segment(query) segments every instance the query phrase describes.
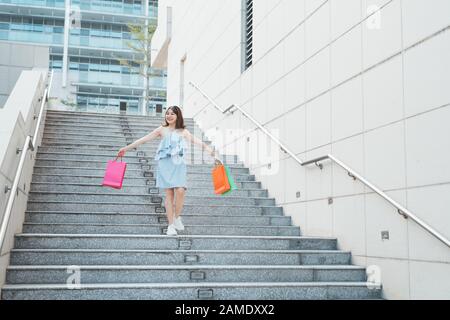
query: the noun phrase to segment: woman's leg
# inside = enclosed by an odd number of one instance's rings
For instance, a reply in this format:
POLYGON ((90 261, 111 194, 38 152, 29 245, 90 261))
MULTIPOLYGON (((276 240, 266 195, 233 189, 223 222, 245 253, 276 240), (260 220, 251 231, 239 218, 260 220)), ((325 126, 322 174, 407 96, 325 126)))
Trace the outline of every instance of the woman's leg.
POLYGON ((174 193, 174 189, 172 188, 170 189, 166 189, 166 196, 165 203, 166 213, 169 225, 173 224, 174 217, 173 215, 173 211, 174 193))
POLYGON ((176 196, 175 203, 175 218, 178 218, 181 214, 182 209, 183 209, 185 194, 185 189, 182 187, 175 189, 176 196))

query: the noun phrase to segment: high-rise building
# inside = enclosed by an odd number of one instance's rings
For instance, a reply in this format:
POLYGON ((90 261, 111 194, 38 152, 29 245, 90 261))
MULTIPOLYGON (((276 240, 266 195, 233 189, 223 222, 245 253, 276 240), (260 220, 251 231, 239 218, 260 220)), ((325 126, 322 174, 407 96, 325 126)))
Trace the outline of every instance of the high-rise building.
MULTIPOLYGON (((93 0, 0 0, 0 41, 23 42, 50 46, 50 68, 55 70, 55 78, 53 95, 59 97, 62 103, 75 106, 79 110, 113 112, 118 112, 120 108, 126 108, 128 113, 143 113, 143 108, 145 82, 144 77, 140 75, 139 66, 135 61, 143 58, 131 48, 129 44, 138 44, 128 28, 128 24, 156 24, 158 0, 93 0), (130 62, 131 67, 120 64, 119 60, 126 60, 130 62)), ((150 101, 147 107, 147 113, 153 113, 156 109, 162 110, 166 103, 166 71, 161 69, 152 69, 149 83, 150 101)))

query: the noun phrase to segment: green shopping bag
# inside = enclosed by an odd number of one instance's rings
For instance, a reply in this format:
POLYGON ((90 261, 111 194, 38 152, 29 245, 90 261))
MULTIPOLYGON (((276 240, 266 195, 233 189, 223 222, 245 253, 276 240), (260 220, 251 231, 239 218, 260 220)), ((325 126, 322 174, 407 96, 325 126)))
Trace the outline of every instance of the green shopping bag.
POLYGON ((232 176, 231 175, 230 171, 231 171, 228 167, 224 165, 224 166, 228 180, 230 186, 230 190, 227 191, 222 194, 226 194, 232 191, 232 190, 236 190, 238 189, 232 176))

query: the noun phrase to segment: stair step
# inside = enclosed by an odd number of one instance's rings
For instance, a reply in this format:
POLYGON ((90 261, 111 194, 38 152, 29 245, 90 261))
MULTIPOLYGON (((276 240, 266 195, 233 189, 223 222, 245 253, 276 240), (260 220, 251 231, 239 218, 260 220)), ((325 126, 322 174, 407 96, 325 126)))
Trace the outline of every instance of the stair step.
MULTIPOLYGON (((164 223, 168 223, 165 214, 147 213, 134 214, 126 213, 121 213, 83 212, 68 212, 36 211, 26 211, 25 222, 36 223, 76 223, 80 222, 89 223, 113 223, 118 224, 122 223, 135 224, 151 223, 149 224, 164 223)), ((199 225, 213 224, 212 222, 219 225, 237 225, 276 226, 291 226, 291 218, 287 216, 235 215, 229 215, 225 216, 221 215, 203 214, 191 214, 183 213, 182 217, 184 224, 199 225)))
MULTIPOLYGON (((88 144, 83 142, 77 143, 56 143, 46 144, 42 146, 44 147, 56 151, 62 150, 67 152, 76 152, 82 150, 85 152, 93 153, 106 152, 111 152, 113 157, 116 158, 118 151, 132 142, 131 140, 129 143, 117 144, 114 145, 110 144, 102 144, 98 143, 92 144, 88 144)), ((152 146, 148 146, 144 144, 135 149, 134 149, 126 153, 126 155, 131 155, 136 156, 139 151, 139 157, 148 159, 153 160, 156 154, 157 148, 152 146)), ((187 149, 186 156, 207 160, 206 161, 215 159, 205 150, 203 152, 198 148, 194 150, 190 149, 187 149)), ((218 155, 220 159, 229 161, 232 164, 231 162, 233 155, 227 156, 218 155)), ((241 164, 242 162, 234 161, 241 164)))
POLYGON ((323 299, 380 299, 380 290, 372 289, 370 283, 362 282, 324 282, 320 283, 298 282, 259 282, 255 283, 247 282, 211 282, 209 283, 175 283, 153 284, 142 283, 136 284, 83 284, 80 289, 70 290, 67 285, 5 285, 2 291, 2 298, 6 300, 13 299, 49 299, 53 300, 58 299, 119 299, 184 300, 210 299, 219 300, 242 300, 243 298, 251 300, 261 300, 312 299, 316 300, 323 299))
MULTIPOLYGON (((109 152, 100 152, 96 151, 94 154, 93 152, 87 153, 85 150, 83 154, 72 149, 68 150, 65 152, 43 152, 40 148, 37 154, 37 159, 44 160, 74 160, 79 161, 83 160, 96 161, 102 161, 114 159, 117 157, 117 150, 112 150, 109 152)), ((157 164, 157 162, 154 158, 154 154, 137 155, 137 152, 128 152, 123 158, 122 156, 123 161, 129 163, 140 163, 157 164)), ((214 164, 214 158, 210 157, 206 158, 198 157, 195 155, 194 159, 204 159, 204 161, 208 161, 208 163, 195 163, 196 165, 201 166, 210 166, 214 164)), ((239 163, 230 163, 228 166, 232 168, 244 168, 243 162, 239 163)), ((232 157, 226 157, 230 160, 233 160, 232 157)), ((191 154, 188 156, 192 158, 191 154)), ((222 160, 227 160, 225 158, 222 160)))
MULTIPOLYGON (((160 203, 162 198, 165 198, 165 194, 159 195, 152 195, 147 193, 133 194, 124 192, 124 189, 120 190, 111 189, 109 193, 101 194, 94 194, 87 192, 58 192, 30 191, 28 199, 31 201, 41 200, 52 201, 81 201, 85 200, 91 202, 105 202, 132 203, 150 201, 153 203, 160 203)), ((270 206, 275 205, 275 199, 271 198, 243 197, 232 196, 224 197, 220 195, 208 196, 192 196, 187 197, 186 195, 184 204, 201 205, 206 201, 211 204, 224 205, 228 204, 253 205, 257 206, 261 205, 270 206)))
MULTIPOLYGON (((42 159, 76 159, 107 160, 115 159, 118 152, 118 148, 108 149, 102 149, 100 152, 98 149, 88 148, 81 148, 63 147, 59 148, 40 146, 37 155, 42 159)), ((139 148, 140 152, 134 151, 128 151, 122 160, 126 162, 135 161, 139 162, 143 159, 150 163, 157 163, 154 159, 156 152, 145 151, 139 148)), ((215 159, 206 153, 188 152, 187 159, 194 161, 194 164, 199 165, 205 165, 207 164, 212 165, 215 163, 215 159)), ((225 164, 237 167, 244 167, 243 161, 239 161, 236 155, 220 155, 219 158, 225 164)))
MULTIPOLYGON (((151 118, 142 120, 136 119, 125 119, 115 118, 117 119, 111 118, 107 119, 86 117, 61 117, 53 115, 48 115, 46 119, 49 123, 62 121, 66 122, 77 123, 87 123, 114 124, 130 123, 139 124, 146 124, 151 123, 164 124, 164 118, 151 118)), ((191 119, 184 119, 184 124, 187 125, 196 123, 191 119)))
MULTIPOLYGON (((75 116, 90 118, 103 118, 101 119, 117 118, 138 119, 136 120, 145 119, 143 120, 152 119, 163 119, 163 115, 157 116, 151 115, 141 116, 143 115, 116 114, 97 112, 73 111, 67 111, 47 109, 47 115, 52 116, 74 117, 75 116)), ((183 118, 186 120, 194 120, 191 118, 183 118)))
MULTIPOLYGON (((151 121, 157 121, 164 122, 164 116, 136 116, 128 115, 122 116, 109 114, 105 114, 105 116, 101 116, 100 114, 95 115, 95 114, 86 115, 82 114, 59 114, 51 112, 51 110, 47 110, 47 118, 51 119, 76 120, 85 120, 106 121, 104 122, 112 121, 125 122, 123 121, 134 122, 143 122, 145 123, 151 121)), ((194 123, 194 118, 184 118, 184 123, 194 123)))
MULTIPOLYGON (((42 140, 42 145, 47 146, 84 146, 88 145, 95 146, 106 146, 119 149, 133 142, 142 137, 131 137, 127 140, 125 137, 122 139, 86 139, 76 138, 72 139, 60 137, 50 138, 45 138, 45 136, 42 140)), ((144 144, 140 146, 139 145, 138 149, 147 151, 151 153, 156 152, 158 145, 154 144, 144 144)), ((197 145, 193 145, 186 143, 188 152, 194 152, 201 154, 202 152, 202 147, 197 145)), ((160 142, 160 139, 154 141, 160 142)), ((205 150, 204 152, 208 154, 205 150)))
MULTIPOLYGON (((94 194, 102 194, 109 193, 112 191, 101 186, 101 180, 96 184, 68 183, 48 183, 32 182, 31 185, 30 191, 35 192, 86 192, 94 194)), ((268 197, 268 194, 267 190, 255 189, 239 189, 220 196, 223 197, 229 197, 233 196, 242 197, 268 197)), ((126 192, 135 193, 147 193, 163 195, 164 193, 163 189, 152 187, 145 185, 124 185, 122 189, 126 192)), ((191 187, 186 190, 186 196, 215 196, 214 190, 210 186, 206 187, 191 187)))
MULTIPOLYGON (((109 128, 101 130, 96 129, 96 127, 86 127, 79 129, 75 126, 58 125, 54 125, 46 128, 43 132, 44 136, 49 135, 54 135, 59 137, 64 136, 68 133, 68 137, 73 136, 81 138, 85 136, 94 136, 102 138, 113 137, 115 138, 120 137, 126 137, 139 138, 144 136, 148 134, 152 131, 157 128, 157 126, 139 127, 127 127, 123 128, 121 127, 109 128)), ((199 138, 208 144, 211 143, 198 127, 186 127, 193 135, 199 138)), ((150 143, 160 140, 157 139, 149 142, 150 143)))
POLYGON ((227 282, 349 282, 363 282, 367 280, 365 269, 360 267, 350 266, 304 266, 282 265, 275 266, 259 265, 244 266, 240 265, 216 265, 176 266, 172 265, 148 266, 76 266, 44 266, 34 265, 30 266, 11 266, 7 268, 6 284, 66 284, 68 278, 74 271, 79 272, 81 284, 122 283, 173 283, 177 282, 188 283, 227 282))
MULTIPOLYGON (((113 224, 75 223, 33 223, 27 222, 23 224, 23 233, 67 234, 137 234, 160 235, 166 233, 167 223, 145 224, 113 224)), ((230 235, 269 236, 299 236, 300 232, 299 228, 295 226, 262 226, 252 225, 248 226, 207 224, 203 225, 193 225, 185 223, 185 230, 177 232, 180 236, 185 235, 230 235)))
MULTIPOLYGON (((51 166, 56 167, 65 167, 88 168, 96 168, 105 169, 107 165, 107 160, 113 160, 115 159, 110 157, 103 160, 77 159, 44 159, 38 156, 36 159, 35 165, 39 167, 51 166)), ((156 171, 158 167, 156 161, 147 161, 145 164, 135 160, 133 161, 122 161, 127 163, 127 169, 144 170, 156 171)), ((195 172, 203 172, 211 174, 214 167, 213 165, 205 164, 197 164, 193 165, 188 161, 186 165, 188 171, 195 172)), ((236 167, 233 165, 227 165, 233 175, 236 174, 249 174, 249 169, 242 167, 236 167)), ((189 156, 185 157, 189 159, 189 156)))
POLYGON ((11 250, 11 265, 127 265, 231 265, 235 264, 244 265, 349 265, 351 257, 350 253, 346 251, 336 250, 226 250, 197 250, 193 249, 185 250, 181 249, 173 250, 115 250, 93 249, 15 249, 11 250))
MULTIPOLYGON (((28 201, 27 210, 66 211, 91 211, 111 213, 118 213, 122 212, 135 213, 145 212, 146 213, 164 213, 165 211, 163 204, 153 203, 149 203, 151 198, 149 196, 147 201, 138 203, 102 202, 74 201, 56 201, 42 200, 28 201)), ((283 208, 274 206, 263 206, 227 205, 216 205, 204 204, 200 206, 191 204, 185 204, 183 208, 183 214, 197 213, 201 214, 242 215, 274 215, 283 216, 283 208)))
POLYGON ((26 234, 22 233, 15 236, 15 248, 28 249, 54 249, 61 248, 72 249, 76 248, 97 249, 248 249, 272 249, 323 250, 335 250, 337 245, 336 239, 330 238, 305 237, 297 236, 230 236, 208 235, 181 235, 177 236, 155 235, 124 235, 116 234, 112 235, 104 234, 26 234))
MULTIPOLYGON (((105 163, 103 168, 100 167, 98 168, 63 166, 35 166, 33 173, 42 174, 61 174, 84 175, 95 175, 104 176, 106 165, 105 163)), ((153 171, 140 169, 127 168, 124 181, 128 178, 139 177, 156 177, 156 175, 153 171)), ((187 178, 189 182, 189 178, 202 179, 209 178, 212 186, 211 172, 204 172, 195 170, 195 166, 192 170, 187 170, 187 178)), ((238 173, 233 175, 233 179, 236 181, 255 181, 255 176, 251 174, 242 174, 238 173)))
MULTIPOLYGON (((43 183, 47 182, 51 183, 55 182, 62 183, 94 183, 97 185, 101 185, 103 180, 103 175, 104 173, 96 175, 85 175, 61 174, 43 174, 33 173, 33 182, 39 183, 43 183)), ((156 178, 146 177, 126 177, 123 186, 135 186, 140 185, 155 186, 156 182, 156 178)), ((205 188, 212 188, 212 182, 211 177, 204 179, 197 179, 189 177, 187 179, 188 188, 190 186, 205 188)), ((235 181, 236 185, 238 189, 261 189, 261 182, 255 181, 235 181)))
MULTIPOLYGON (((118 128, 115 130, 108 130, 108 132, 103 132, 88 130, 77 130, 76 128, 70 129, 48 128, 44 130, 44 134, 43 136, 48 138, 55 137, 76 138, 83 139, 87 138, 90 139, 94 138, 113 139, 122 139, 128 137, 136 137, 142 134, 143 136, 149 133, 149 129, 137 130, 133 128, 127 129, 129 128, 118 128)), ((202 133, 195 130, 192 134, 199 137, 205 138, 202 133)), ((155 139, 147 143, 154 143, 160 139, 155 139)), ((205 144, 207 142, 212 143, 208 140, 204 140, 205 144)))
MULTIPOLYGON (((47 115, 46 119, 50 123, 56 123, 60 122, 67 123, 90 123, 110 125, 129 125, 133 124, 142 125, 164 125, 165 123, 164 118, 149 118, 138 120, 140 119, 115 118, 104 119, 100 118, 72 117, 60 117, 52 115, 47 115)), ((184 125, 195 125, 195 121, 192 119, 184 119, 184 125)))
MULTIPOLYGON (((100 160, 108 159, 112 157, 116 158, 118 149, 102 150, 100 153, 99 150, 91 150, 75 149, 71 148, 69 149, 40 147, 37 155, 42 159, 65 159, 80 160, 84 159, 89 160, 100 160), (42 149, 45 148, 51 152, 44 152, 42 149)), ((134 161, 138 162, 143 160, 142 159, 149 161, 154 161, 155 154, 147 151, 140 152, 134 151, 129 151, 123 157, 124 161, 134 161)), ((236 156, 231 155, 229 156, 220 157, 224 160, 232 160, 236 156)), ((192 158, 192 153, 202 159, 201 154, 198 155, 196 151, 192 152, 189 149, 187 153, 191 153, 192 158)), ((206 161, 210 160, 214 160, 214 158, 210 156, 203 158, 206 161)), ((237 167, 242 167, 243 163, 240 162, 235 165, 237 167)))
MULTIPOLYGON (((69 121, 49 121, 46 125, 46 127, 51 129, 58 128, 83 128, 89 130, 95 131, 97 129, 107 133, 110 131, 118 131, 122 129, 130 129, 143 130, 148 133, 161 126, 161 122, 153 122, 143 124, 139 124, 129 123, 127 125, 123 126, 119 124, 107 123, 103 124, 95 123, 81 123, 76 123, 69 121)), ((191 124, 187 124, 185 128, 192 132, 199 131, 198 126, 191 124)))

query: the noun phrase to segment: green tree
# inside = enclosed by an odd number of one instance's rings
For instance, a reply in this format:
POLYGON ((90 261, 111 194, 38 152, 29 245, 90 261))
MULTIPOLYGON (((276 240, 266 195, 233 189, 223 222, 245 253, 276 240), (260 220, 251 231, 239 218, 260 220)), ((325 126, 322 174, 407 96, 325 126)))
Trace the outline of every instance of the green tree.
POLYGON ((145 115, 150 97, 150 77, 152 76, 151 61, 151 40, 156 29, 156 25, 148 23, 134 24, 126 24, 131 34, 132 41, 127 41, 126 44, 134 53, 132 60, 124 59, 117 59, 121 65, 126 66, 132 69, 136 69, 137 64, 139 67, 139 74, 144 78, 144 94, 143 115, 145 115))

